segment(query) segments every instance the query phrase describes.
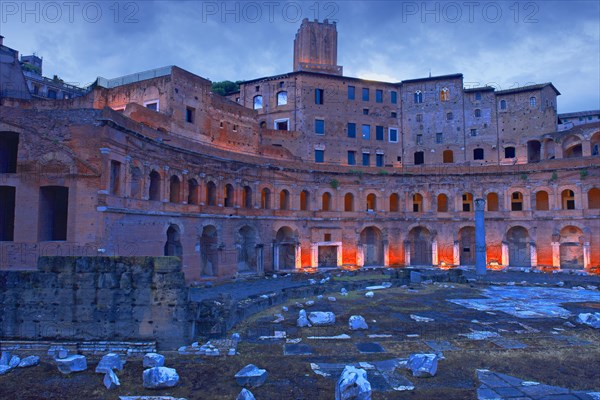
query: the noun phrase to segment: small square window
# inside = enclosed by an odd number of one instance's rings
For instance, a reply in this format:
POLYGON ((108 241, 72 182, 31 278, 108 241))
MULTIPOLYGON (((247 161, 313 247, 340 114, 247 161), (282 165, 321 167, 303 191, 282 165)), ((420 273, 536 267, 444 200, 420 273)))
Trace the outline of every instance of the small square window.
POLYGON ((472 137, 476 137, 478 133, 476 128, 472 128, 471 130, 470 128, 470 136, 472 137))
POLYGON ((316 119, 315 122, 315 133, 321 135, 325 134, 324 121, 325 120, 320 119, 316 119))
POLYGON ((353 86, 348 86, 348 100, 354 100, 355 98, 355 87, 353 86))
POLYGON ((186 122, 190 123, 194 123, 194 119, 195 109, 190 107, 186 107, 186 122))
POLYGON ((356 165, 356 152, 354 151, 348 151, 347 153, 347 157, 348 165, 356 165))
POLYGON ((515 158, 515 147, 506 147, 504 150, 505 155, 504 153, 505 158, 515 158))
POLYGON ((324 161, 324 150, 315 150, 315 162, 318 163, 323 163, 324 161))
POLYGON ((397 112, 391 112, 391 118, 397 118, 397 112))
POLYGON ((436 134, 436 143, 439 144, 443 143, 443 133, 439 132, 437 133, 436 134))
POLYGON ((481 100, 481 92, 476 92, 475 95, 475 100, 481 100))
POLYGON ((364 108, 363 111, 363 115, 369 115, 369 110, 368 108, 364 108))
POLYGON ((149 109, 158 112, 159 110, 159 103, 156 101, 150 101, 152 102, 148 102, 144 103, 144 106, 149 109))
POLYGON ((324 89, 315 89, 315 104, 320 104, 320 105, 324 104, 324 89))
POLYGON ((258 85, 256 86, 255 87, 255 92, 259 92, 260 90, 260 86, 258 85))
POLYGON ((382 126, 376 126, 376 140, 383 141, 384 139, 384 127, 382 126))
POLYGON ((368 153, 363 153, 362 156, 362 165, 365 166, 370 166, 370 154, 368 153))
POLYGON ((370 125, 362 125, 362 138, 366 140, 370 140, 370 125))
POLYGON ((354 123, 348 123, 347 126, 347 136, 350 138, 356 138, 356 124, 354 123))

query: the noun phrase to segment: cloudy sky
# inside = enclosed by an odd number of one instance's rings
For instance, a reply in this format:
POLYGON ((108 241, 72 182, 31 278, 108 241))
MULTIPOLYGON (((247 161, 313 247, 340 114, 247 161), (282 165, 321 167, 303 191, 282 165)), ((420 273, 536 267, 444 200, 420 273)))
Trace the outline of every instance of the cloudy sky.
POLYGON ((600 109, 600 6, 598 1, 364 1, 280 1, 276 0, 231 2, 215 1, 45 1, 29 2, 0 0, 0 33, 5 37, 4 44, 26 54, 36 53, 44 58, 44 76, 58 75, 66 81, 82 85, 90 84, 98 76, 111 78, 168 65, 175 65, 212 80, 245 80, 292 71, 293 38, 303 18, 337 20, 338 36, 338 63, 344 66, 345 75, 393 82, 435 75, 463 73, 465 86, 490 85, 504 89, 535 83, 552 82, 562 94, 559 98, 559 112, 600 109))

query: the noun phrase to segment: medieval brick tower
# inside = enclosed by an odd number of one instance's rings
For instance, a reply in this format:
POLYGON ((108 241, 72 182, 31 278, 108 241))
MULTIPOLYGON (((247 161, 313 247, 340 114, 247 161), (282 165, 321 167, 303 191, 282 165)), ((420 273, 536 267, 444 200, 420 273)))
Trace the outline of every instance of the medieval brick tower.
POLYGON ((326 19, 321 23, 316 20, 312 22, 307 19, 304 19, 295 37, 294 44, 294 71, 308 71, 339 75, 343 72, 342 66, 337 66, 337 32, 335 22, 331 23, 326 19))

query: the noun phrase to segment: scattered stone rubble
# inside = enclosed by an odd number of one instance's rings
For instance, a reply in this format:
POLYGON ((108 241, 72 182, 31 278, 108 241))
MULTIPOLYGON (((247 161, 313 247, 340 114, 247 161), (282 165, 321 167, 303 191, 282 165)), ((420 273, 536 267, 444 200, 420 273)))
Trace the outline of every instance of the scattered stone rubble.
POLYGON ((258 387, 262 385, 267 380, 268 373, 265 369, 261 369, 252 364, 249 364, 236 373, 235 377, 236 381, 240 386, 249 387, 258 387))
POLYGON ((346 366, 343 371, 335 387, 335 400, 371 400, 371 385, 367 378, 367 373, 364 369, 351 366, 346 366))
POLYGON ((437 366, 439 358, 437 354, 412 354, 409 358, 406 367, 412 371, 412 375, 416 377, 430 377, 435 376, 437 370, 437 366))
POLYGON ((161 389, 168 388, 176 386, 179 381, 179 376, 175 369, 171 368, 163 367, 155 367, 144 370, 143 375, 143 387, 150 389, 161 389))
POLYGON ((369 329, 368 325, 363 317, 359 315, 352 315, 349 319, 349 328, 352 330, 364 330, 369 329))

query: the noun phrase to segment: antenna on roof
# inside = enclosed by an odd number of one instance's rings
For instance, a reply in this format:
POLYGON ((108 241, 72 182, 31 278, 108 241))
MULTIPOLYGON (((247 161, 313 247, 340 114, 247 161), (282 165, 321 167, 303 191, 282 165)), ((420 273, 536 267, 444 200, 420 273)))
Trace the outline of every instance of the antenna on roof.
POLYGON ((429 78, 431 78, 431 67, 429 70, 429 78))

